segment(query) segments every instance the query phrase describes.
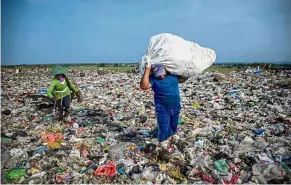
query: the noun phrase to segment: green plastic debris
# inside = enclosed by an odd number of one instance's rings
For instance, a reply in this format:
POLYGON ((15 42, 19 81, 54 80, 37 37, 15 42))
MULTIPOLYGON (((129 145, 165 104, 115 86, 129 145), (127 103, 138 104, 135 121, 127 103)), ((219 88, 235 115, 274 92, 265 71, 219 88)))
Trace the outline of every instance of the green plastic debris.
POLYGON ((93 125, 94 124, 90 121, 80 121, 79 124, 81 127, 89 127, 93 125))
POLYGON ((64 171, 65 170, 59 169, 58 170, 57 174, 62 174, 64 171))
POLYGON ((120 120, 124 118, 125 116, 121 114, 118 114, 117 117, 118 120, 120 120))
POLYGON ((1 135, 1 139, 3 139, 6 140, 4 139, 11 140, 11 138, 7 136, 1 135))
POLYGON ((107 146, 105 146, 104 151, 109 151, 110 147, 109 145, 107 146))
POLYGON ((6 136, 1 136, 1 141, 12 141, 12 139, 10 137, 6 136))
POLYGON ((97 140, 98 143, 104 144, 105 143, 105 139, 101 137, 98 137, 97 140))
POLYGON ((178 119, 178 124, 181 125, 184 123, 184 120, 181 118, 178 119))
POLYGON ((8 171, 5 176, 5 179, 8 181, 12 181, 17 180, 24 176, 25 174, 25 169, 15 169, 8 171))
POLYGON ((219 161, 215 161, 214 164, 215 170, 219 171, 217 172, 222 172, 226 173, 228 171, 229 167, 226 162, 225 160, 217 160, 219 161))
POLYGON ((284 162, 281 163, 283 169, 287 171, 289 173, 291 173, 291 168, 289 168, 287 164, 284 162))

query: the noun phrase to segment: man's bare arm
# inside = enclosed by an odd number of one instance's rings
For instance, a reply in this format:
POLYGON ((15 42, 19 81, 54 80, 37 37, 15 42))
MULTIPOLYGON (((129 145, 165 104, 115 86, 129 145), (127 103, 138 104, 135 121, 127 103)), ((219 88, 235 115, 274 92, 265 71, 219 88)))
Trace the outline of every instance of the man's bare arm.
POLYGON ((149 77, 151 68, 146 68, 146 69, 140 82, 140 88, 144 90, 146 90, 150 88, 151 88, 151 84, 149 82, 149 77))

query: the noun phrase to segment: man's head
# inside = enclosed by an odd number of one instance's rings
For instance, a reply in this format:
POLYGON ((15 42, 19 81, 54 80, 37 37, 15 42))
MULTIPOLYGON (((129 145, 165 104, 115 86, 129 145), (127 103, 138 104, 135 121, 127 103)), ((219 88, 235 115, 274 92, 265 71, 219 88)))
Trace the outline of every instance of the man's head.
POLYGON ((152 68, 153 74, 155 78, 164 79, 166 75, 166 71, 163 65, 159 64, 157 65, 152 66, 152 68))

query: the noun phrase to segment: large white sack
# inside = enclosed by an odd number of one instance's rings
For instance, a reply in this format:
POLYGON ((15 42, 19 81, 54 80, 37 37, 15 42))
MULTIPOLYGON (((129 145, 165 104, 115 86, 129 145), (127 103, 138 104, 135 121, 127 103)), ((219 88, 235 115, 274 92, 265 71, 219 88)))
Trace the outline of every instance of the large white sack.
POLYGON ((145 64, 148 60, 153 64, 163 64, 167 71, 171 73, 176 75, 180 75, 185 78, 188 78, 196 74, 200 73, 214 63, 216 58, 216 55, 214 50, 208 48, 202 47, 196 43, 189 41, 187 41, 180 37, 172 34, 167 33, 163 33, 151 37, 147 51, 146 55, 142 59, 139 65, 140 73, 143 74, 145 69, 145 64))

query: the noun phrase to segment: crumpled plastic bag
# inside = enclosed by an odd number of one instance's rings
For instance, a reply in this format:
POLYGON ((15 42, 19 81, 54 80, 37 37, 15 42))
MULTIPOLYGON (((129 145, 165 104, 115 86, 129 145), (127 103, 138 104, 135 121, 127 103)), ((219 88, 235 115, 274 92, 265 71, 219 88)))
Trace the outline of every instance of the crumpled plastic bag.
POLYGON ((114 162, 109 162, 108 164, 101 166, 94 172, 95 176, 104 175, 109 177, 112 178, 117 174, 117 169, 116 164, 112 163, 114 162))
POLYGON ((14 158, 24 157, 27 156, 27 153, 21 149, 13 148, 15 149, 11 149, 10 152, 10 156, 12 156, 14 158))
POLYGON ((226 162, 225 160, 217 160, 219 161, 215 161, 214 164, 215 169, 219 172, 223 172, 226 173, 228 171, 229 167, 226 162))
POLYGON ((178 169, 170 169, 172 170, 168 170, 167 173, 169 176, 175 179, 180 180, 182 181, 186 179, 184 175, 182 174, 181 173, 178 169))
POLYGON ((60 147, 61 145, 64 141, 64 139, 62 133, 51 133, 41 132, 40 135, 43 141, 43 142, 48 143, 48 146, 52 149, 54 149, 60 147))
POLYGON ((282 179, 286 175, 286 171, 277 164, 275 163, 271 163, 267 164, 256 164, 252 166, 252 169, 254 176, 258 182, 258 183, 263 184, 267 184, 268 181, 275 179, 282 179))
POLYGON ((63 172, 63 173, 56 175, 56 183, 60 184, 64 184, 68 182, 72 177, 70 173, 68 172, 63 172))
POLYGON ((5 176, 6 180, 11 181, 19 179, 25 175, 25 169, 15 169, 8 171, 5 176))
POLYGON ((213 184, 215 184, 219 181, 217 179, 211 178, 213 177, 206 175, 208 174, 202 173, 201 175, 201 179, 203 179, 203 180, 213 184))
POLYGON ((43 154, 44 152, 49 150, 49 147, 45 146, 41 146, 37 147, 34 151, 33 155, 38 154, 43 154))
POLYGON ((208 168, 209 166, 207 159, 207 156, 205 155, 201 152, 202 153, 198 154, 196 158, 191 160, 190 163, 190 165, 204 167, 208 168))
POLYGON ((140 67, 140 73, 143 74, 145 70, 145 64, 149 62, 153 65, 158 64, 163 64, 167 71, 173 74, 182 76, 183 78, 187 79, 192 76, 201 72, 213 64, 216 58, 216 55, 214 50, 207 48, 201 46, 196 43, 189 41, 187 41, 180 37, 169 33, 162 33, 152 37, 151 36, 146 55, 143 57, 139 67, 140 67))
POLYGON ((71 157, 75 157, 80 158, 80 154, 81 155, 79 150, 75 149, 71 150, 71 151, 69 155, 71 157))
POLYGON ((87 143, 88 144, 82 143, 78 143, 74 145, 74 148, 80 151, 81 155, 81 156, 86 157, 91 149, 92 147, 91 145, 87 143))
POLYGON ((124 147, 122 144, 123 143, 118 143, 116 144, 111 147, 110 148, 109 152, 107 153, 109 153, 109 157, 112 159, 114 159, 118 161, 118 160, 123 158, 124 154, 123 155, 124 147))
POLYGON ((146 169, 142 172, 142 177, 149 181, 153 181, 158 175, 159 174, 155 171, 153 171, 152 167, 150 167, 146 169))

